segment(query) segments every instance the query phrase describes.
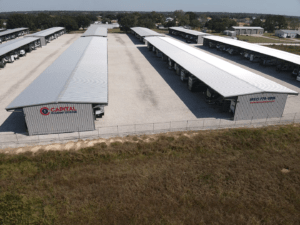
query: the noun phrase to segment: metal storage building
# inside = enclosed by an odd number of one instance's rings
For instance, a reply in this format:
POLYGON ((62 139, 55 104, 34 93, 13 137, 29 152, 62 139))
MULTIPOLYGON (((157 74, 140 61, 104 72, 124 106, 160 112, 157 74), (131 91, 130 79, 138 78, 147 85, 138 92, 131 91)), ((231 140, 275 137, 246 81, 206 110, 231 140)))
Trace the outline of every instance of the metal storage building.
POLYGON ((40 40, 41 39, 32 37, 30 38, 21 38, 7 42, 1 45, 0 46, 0 68, 3 68, 7 62, 13 62, 14 60, 19 58, 19 56, 23 56, 27 53, 25 52, 30 52, 36 48, 41 46, 40 44, 40 40))
POLYGON ((198 44, 203 44, 203 37, 211 35, 211 34, 201 32, 193 30, 187 29, 180 27, 170 27, 169 30, 169 34, 177 35, 181 36, 187 40, 187 41, 189 40, 194 42, 198 44))
POLYGON ((145 36, 146 37, 157 36, 163 36, 165 35, 156 32, 150 29, 142 27, 133 27, 132 29, 131 27, 131 31, 138 39, 139 37, 140 41, 144 41, 145 36))
POLYGON ((218 104, 222 102, 223 106, 228 106, 227 110, 233 111, 234 120, 241 120, 258 119, 270 117, 281 117, 283 113, 288 95, 298 95, 298 93, 270 80, 237 66, 206 53, 179 41, 166 37, 149 37, 145 39, 147 40, 149 50, 156 51, 157 55, 165 58, 167 57, 172 68, 176 68, 177 73, 181 74, 181 79, 188 74, 188 83, 191 90, 194 83, 198 82, 198 84, 207 95, 210 102, 218 104))
POLYGON ((39 32, 24 36, 27 37, 39 37, 41 41, 42 46, 44 46, 52 40, 57 38, 65 33, 66 33, 66 29, 63 27, 54 27, 47 29, 39 32))
POLYGON ((253 44, 242 41, 232 39, 216 36, 207 36, 205 37, 204 38, 204 45, 209 46, 210 41, 211 42, 215 43, 213 44, 221 43, 225 45, 233 47, 237 49, 242 49, 254 53, 252 52, 257 53, 274 58, 275 58, 291 63, 295 64, 300 66, 300 56, 298 55, 283 51, 263 46, 255 44, 253 44))
POLYGON ((229 29, 236 32, 236 35, 249 35, 258 34, 262 34, 264 33, 264 29, 261 27, 243 27, 233 26, 229 29))
POLYGON ((276 36, 283 38, 295 38, 300 37, 300 31, 298 30, 276 30, 275 33, 276 36))
POLYGON ((23 112, 29 135, 58 133, 95 130, 95 126, 94 121, 96 116, 104 113, 104 106, 108 105, 108 87, 107 54, 107 38, 95 37, 85 37, 77 40, 55 61, 15 99, 6 108, 7 111, 14 110, 23 112))
POLYGON ((10 29, 0 32, 0 43, 4 42, 2 41, 7 41, 11 39, 15 39, 14 38, 22 36, 29 33, 29 28, 16 28, 14 29, 10 29))
POLYGON ((107 29, 106 27, 102 27, 97 25, 91 25, 81 37, 97 36, 100 37, 107 37, 107 29))

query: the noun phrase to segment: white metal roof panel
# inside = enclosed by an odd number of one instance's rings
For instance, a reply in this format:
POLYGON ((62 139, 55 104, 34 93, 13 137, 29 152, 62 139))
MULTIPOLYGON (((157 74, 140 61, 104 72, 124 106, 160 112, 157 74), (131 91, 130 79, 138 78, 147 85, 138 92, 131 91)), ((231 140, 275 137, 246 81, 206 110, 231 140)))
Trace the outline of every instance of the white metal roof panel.
POLYGON ((197 36, 210 35, 210 34, 197 31, 183 28, 181 27, 170 27, 170 29, 176 30, 182 32, 193 35, 197 36))
POLYGON ((237 29, 264 29, 261 27, 242 27, 236 26, 232 26, 232 28, 237 29))
POLYGON ((85 103, 106 104, 108 103, 107 70, 107 38, 91 37, 87 37, 78 39, 34 81, 6 108, 8 110, 43 104, 58 103, 85 103))
POLYGON ((17 32, 24 31, 24 30, 28 30, 28 28, 17 28, 13 29, 9 29, 4 31, 0 33, 0 36, 2 36, 10 34, 17 32))
POLYGON ((106 37, 107 37, 107 29, 106 27, 102 27, 97 25, 91 25, 85 32, 81 37, 93 36, 106 37))
POLYGON ((145 39, 185 69, 205 83, 224 97, 231 97, 251 94, 268 92, 269 93, 280 93, 293 94, 297 95, 298 93, 283 86, 251 72, 228 62, 215 57, 179 41, 166 37, 149 37, 145 39))
POLYGON ((300 31, 296 30, 279 30, 285 33, 294 34, 300 34, 300 31))
POLYGON ((203 38, 210 40, 221 42, 225 44, 231 45, 237 47, 255 52, 273 57, 287 61, 293 63, 300 65, 300 56, 298 55, 279 50, 259 45, 255 44, 248 43, 246 42, 233 39, 225 38, 217 36, 206 36, 203 38))
POLYGON ((138 35, 142 37, 155 36, 163 36, 165 35, 156 32, 150 29, 142 27, 134 27, 130 29, 132 30, 138 34, 138 35))
POLYGON ((59 31, 61 31, 65 29, 64 27, 53 27, 51 28, 37 32, 32 34, 26 35, 26 37, 36 37, 34 36, 39 37, 45 37, 53 34, 59 31))
POLYGON ((22 38, 16 39, 5 43, 1 45, 0 46, 0 56, 3 55, 7 54, 7 53, 12 51, 21 47, 37 40, 39 40, 39 38, 31 37, 29 38, 22 38))

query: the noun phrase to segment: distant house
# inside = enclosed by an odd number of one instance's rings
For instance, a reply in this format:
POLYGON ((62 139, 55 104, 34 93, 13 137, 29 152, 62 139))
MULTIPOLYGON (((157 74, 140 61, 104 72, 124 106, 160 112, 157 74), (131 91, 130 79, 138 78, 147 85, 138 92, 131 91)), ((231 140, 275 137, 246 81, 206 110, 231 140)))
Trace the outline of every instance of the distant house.
POLYGON ((175 20, 173 18, 169 17, 167 19, 166 17, 166 22, 169 22, 175 20))
POLYGON ((283 38, 293 38, 300 37, 300 31, 298 30, 276 30, 275 33, 276 36, 283 38))
POLYGON ((243 27, 233 26, 228 30, 235 31, 236 33, 236 35, 249 35, 258 34, 262 34, 264 33, 264 29, 260 27, 249 27, 251 26, 243 27))

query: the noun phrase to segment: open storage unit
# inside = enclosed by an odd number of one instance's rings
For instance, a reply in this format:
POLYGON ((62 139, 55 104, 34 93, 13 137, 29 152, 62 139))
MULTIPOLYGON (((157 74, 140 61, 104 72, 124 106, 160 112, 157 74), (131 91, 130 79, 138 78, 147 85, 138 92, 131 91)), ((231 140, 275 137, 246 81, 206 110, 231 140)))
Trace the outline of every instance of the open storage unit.
POLYGON ((187 43, 190 43, 203 44, 203 37, 211 35, 211 34, 201 32, 193 30, 187 29, 180 27, 170 27, 169 30, 169 34, 173 35, 180 36, 185 39, 187 43))
POLYGON ((7 62, 8 63, 12 63, 16 60, 17 60, 21 57, 26 56, 27 53, 30 52, 38 47, 41 47, 40 39, 38 38, 30 37, 32 38, 22 38, 10 41, 0 45, 0 68, 4 68, 7 62))
POLYGON ((207 46, 211 48, 216 48, 221 51, 227 52, 232 55, 239 55, 244 58, 248 59, 252 62, 257 62, 264 66, 275 66, 277 71, 283 71, 292 72, 292 75, 297 78, 298 81, 300 81, 300 56, 298 55, 283 51, 263 46, 249 43, 242 41, 216 36, 205 36, 204 39, 204 46, 207 46))
POLYGON ((10 29, 0 32, 0 43, 2 43, 2 42, 17 38, 18 37, 24 36, 25 35, 29 33, 29 28, 17 28, 13 29, 10 29))

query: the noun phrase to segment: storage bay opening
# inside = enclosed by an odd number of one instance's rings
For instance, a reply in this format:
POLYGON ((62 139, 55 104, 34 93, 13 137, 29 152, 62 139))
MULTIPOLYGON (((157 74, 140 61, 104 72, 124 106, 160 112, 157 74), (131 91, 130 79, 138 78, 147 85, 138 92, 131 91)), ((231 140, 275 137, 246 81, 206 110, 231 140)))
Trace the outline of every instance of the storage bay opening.
POLYGON ((107 58, 107 38, 103 37, 84 37, 77 40, 61 55, 9 105, 5 110, 10 111, 14 110, 24 114, 25 120, 29 135, 34 135, 58 133, 84 131, 90 131, 95 129, 94 119, 104 116, 104 107, 108 105, 107 58))
POLYGON ((190 91, 200 91, 205 95, 207 104, 214 104, 219 107, 221 111, 231 113, 234 120, 246 120, 281 117, 283 113, 288 95, 298 95, 298 93, 283 86, 249 71, 220 59, 181 42, 167 37, 149 37, 144 39, 146 40, 149 51, 153 51, 157 56, 163 60, 168 62, 169 69, 175 70, 182 82, 187 82, 190 91))

